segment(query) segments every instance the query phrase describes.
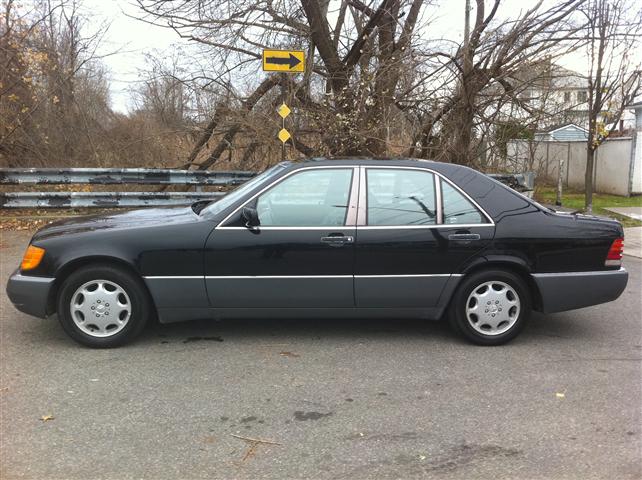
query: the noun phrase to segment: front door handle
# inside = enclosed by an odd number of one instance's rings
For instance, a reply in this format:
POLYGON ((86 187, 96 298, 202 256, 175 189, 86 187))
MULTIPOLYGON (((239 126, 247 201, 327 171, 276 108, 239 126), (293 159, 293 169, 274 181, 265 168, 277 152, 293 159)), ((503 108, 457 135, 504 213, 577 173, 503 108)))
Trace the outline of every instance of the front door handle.
POLYGON ((480 235, 475 233, 461 233, 459 234, 450 234, 448 237, 449 240, 458 241, 476 241, 481 239, 480 235))
POLYGON ((340 246, 354 242, 354 237, 350 236, 340 235, 330 236, 321 237, 320 241, 323 243, 327 243, 331 246, 340 246))

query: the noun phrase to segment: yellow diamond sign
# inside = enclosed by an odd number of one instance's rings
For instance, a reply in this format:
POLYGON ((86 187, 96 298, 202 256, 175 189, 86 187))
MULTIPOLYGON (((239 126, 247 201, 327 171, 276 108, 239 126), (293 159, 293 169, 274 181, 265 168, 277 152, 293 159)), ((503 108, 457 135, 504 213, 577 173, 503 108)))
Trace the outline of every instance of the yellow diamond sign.
POLYGON ((279 131, 278 136, 279 140, 283 143, 287 142, 291 137, 290 133, 284 128, 279 131))
POLYGON ((277 111, 280 116, 284 119, 291 113, 291 110, 290 109, 284 102, 279 108, 277 111))

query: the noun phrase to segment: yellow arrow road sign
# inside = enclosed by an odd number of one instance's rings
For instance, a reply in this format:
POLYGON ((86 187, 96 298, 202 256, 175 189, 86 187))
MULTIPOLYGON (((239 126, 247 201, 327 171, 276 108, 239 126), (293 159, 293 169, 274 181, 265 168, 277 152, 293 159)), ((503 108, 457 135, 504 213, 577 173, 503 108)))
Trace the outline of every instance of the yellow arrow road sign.
POLYGON ((305 56, 304 51, 294 50, 263 50, 263 71, 270 71, 300 73, 305 71, 305 56))

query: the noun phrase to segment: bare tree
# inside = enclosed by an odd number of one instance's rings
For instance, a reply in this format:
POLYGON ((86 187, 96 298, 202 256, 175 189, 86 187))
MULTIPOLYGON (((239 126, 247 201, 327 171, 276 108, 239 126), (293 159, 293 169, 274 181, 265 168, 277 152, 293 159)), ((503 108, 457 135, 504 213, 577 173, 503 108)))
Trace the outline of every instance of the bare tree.
POLYGON ((571 39, 577 29, 570 21, 571 15, 581 2, 577 0, 565 0, 545 9, 541 1, 518 17, 499 24, 494 21, 500 9, 500 1, 496 0, 487 11, 484 0, 477 0, 473 27, 453 57, 450 67, 455 78, 454 89, 449 97, 425 124, 423 134, 425 138, 441 121, 441 159, 467 165, 477 165, 479 142, 474 139, 474 135, 483 133, 484 127, 491 124, 488 112, 502 113, 507 104, 519 106, 520 110, 531 117, 537 110, 523 95, 532 85, 540 82, 546 73, 539 65, 573 49, 577 42, 571 39), (527 69, 541 72, 537 75, 523 75, 527 69))
MULTIPOLYGON (((225 81, 209 73, 210 80, 230 88, 234 100, 226 115, 241 113, 244 119, 241 126, 236 119, 222 119, 219 111, 213 117, 218 125, 227 124, 231 133, 250 126, 253 110, 274 101, 274 96, 287 99, 306 120, 298 123, 308 132, 316 132, 315 148, 311 148, 302 137, 295 133, 293 146, 299 151, 335 154, 360 154, 383 155, 389 147, 389 129, 399 101, 399 87, 413 69, 413 39, 424 0, 383 0, 378 6, 365 4, 358 0, 342 0, 338 12, 328 12, 329 3, 311 0, 276 2, 261 0, 238 2, 226 0, 212 0, 190 4, 152 0, 138 0, 149 21, 168 25, 181 35, 207 48, 208 55, 217 60, 218 70, 228 73, 225 81), (233 85, 243 79, 246 63, 253 62, 253 78, 262 48, 303 46, 311 55, 308 59, 308 73, 301 79, 286 78, 276 75, 253 86, 254 91, 239 92, 233 85), (330 14, 336 17, 331 25, 328 20, 330 14)), ((214 154, 221 149, 214 147, 214 154)))
POLYGON ((50 164, 88 161, 97 158, 102 130, 111 116, 109 105, 109 90, 105 71, 96 52, 106 28, 101 24, 90 33, 85 32, 86 17, 80 13, 80 3, 74 0, 34 0, 27 6, 18 7, 11 0, 5 4, 3 19, 1 52, 5 61, 0 66, 2 77, 0 95, 0 108, 2 115, 0 151, 7 162, 50 164))
POLYGON ((641 67, 630 54, 641 47, 642 25, 642 10, 638 2, 623 0, 590 0, 580 9, 586 19, 585 35, 587 40, 589 69, 587 91, 588 89, 589 125, 585 179, 585 210, 592 213, 594 171, 598 148, 610 135, 616 129, 625 107, 632 102, 638 94, 642 93, 642 84, 641 67))

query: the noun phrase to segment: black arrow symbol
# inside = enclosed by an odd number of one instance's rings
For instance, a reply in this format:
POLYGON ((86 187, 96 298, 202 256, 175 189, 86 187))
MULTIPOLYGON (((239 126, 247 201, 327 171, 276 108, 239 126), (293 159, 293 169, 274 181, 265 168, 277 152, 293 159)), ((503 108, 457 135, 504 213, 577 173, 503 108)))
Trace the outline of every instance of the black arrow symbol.
POLYGON ((289 54, 289 58, 279 57, 266 57, 266 63, 270 64, 281 65, 289 65, 289 69, 291 69, 298 65, 302 61, 290 52, 289 54))

